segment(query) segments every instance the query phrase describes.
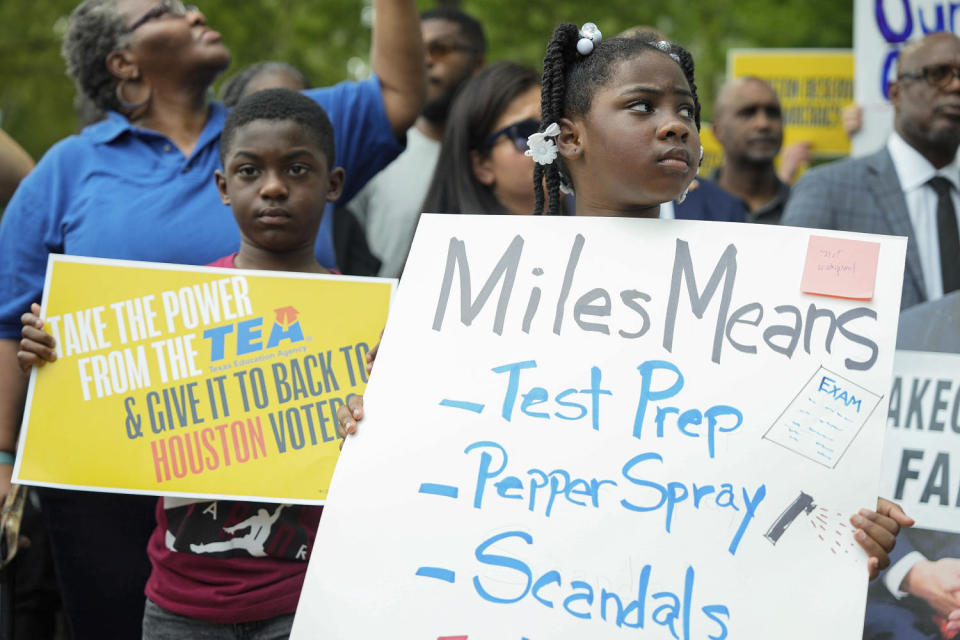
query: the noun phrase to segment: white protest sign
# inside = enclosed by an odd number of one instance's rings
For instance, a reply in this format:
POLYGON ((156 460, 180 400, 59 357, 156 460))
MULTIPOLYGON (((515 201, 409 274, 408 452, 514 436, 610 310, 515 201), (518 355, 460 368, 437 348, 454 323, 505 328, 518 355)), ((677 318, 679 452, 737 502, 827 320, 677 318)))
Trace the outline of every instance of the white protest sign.
POLYGON ((863 127, 852 139, 852 151, 855 156, 864 155, 880 149, 893 129, 893 110, 889 102, 888 89, 890 83, 896 79, 896 62, 903 44, 937 31, 950 31, 956 34, 960 21, 957 15, 960 4, 938 0, 854 0, 854 44, 855 66, 854 100, 863 109, 863 127))
POLYGON ((854 542, 848 516, 875 503, 886 403, 872 400, 889 389, 906 243, 903 238, 815 231, 822 234, 881 243, 877 264, 857 264, 857 270, 876 268, 875 298, 859 301, 800 293, 803 270, 823 266, 824 256, 807 256, 809 230, 736 224, 603 218, 459 215, 422 217, 366 395, 366 416, 340 456, 303 589, 292 638, 567 639, 634 637, 641 628, 645 638, 860 638, 867 582, 866 555, 854 542), (863 423, 828 466, 808 458, 803 449, 763 437, 822 367, 835 375, 816 392, 863 423), (854 409, 860 388, 871 397, 854 409))
POLYGON ((881 495, 895 499, 921 528, 960 533, 960 355, 910 351, 897 351, 888 414, 888 426, 884 454, 881 495))

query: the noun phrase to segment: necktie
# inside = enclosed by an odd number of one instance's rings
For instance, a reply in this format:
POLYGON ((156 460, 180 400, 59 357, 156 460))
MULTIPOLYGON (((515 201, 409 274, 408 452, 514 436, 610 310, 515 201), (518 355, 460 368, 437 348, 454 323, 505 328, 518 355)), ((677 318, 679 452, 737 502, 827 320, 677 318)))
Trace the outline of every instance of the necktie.
POLYGON ((937 210, 937 224, 944 295, 960 288, 960 233, 958 229, 957 218, 951 194, 951 182, 943 177, 937 176, 929 180, 928 184, 934 189, 938 197, 937 210))

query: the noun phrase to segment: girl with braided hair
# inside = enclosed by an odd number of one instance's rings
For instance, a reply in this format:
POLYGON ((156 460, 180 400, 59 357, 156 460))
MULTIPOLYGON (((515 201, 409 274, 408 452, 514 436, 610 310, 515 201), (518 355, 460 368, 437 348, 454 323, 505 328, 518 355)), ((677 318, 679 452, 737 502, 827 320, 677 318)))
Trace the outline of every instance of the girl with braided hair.
MULTIPOLYGON (((658 217, 660 204, 682 196, 697 172, 701 150, 699 140, 700 108, 693 76, 694 62, 689 53, 675 44, 638 38, 615 38, 603 42, 596 26, 589 22, 580 29, 571 24, 559 25, 548 45, 542 78, 541 131, 529 137, 527 154, 537 162, 533 183, 536 194, 535 213, 560 214, 563 191, 575 190, 577 216, 658 217)), ((914 523, 896 504, 880 498, 875 509, 862 509, 850 519, 858 543, 867 551, 871 579, 889 565, 889 556, 900 528, 914 523)), ((338 422, 343 433, 355 433, 364 414, 362 396, 354 395, 337 411, 338 422)))
MULTIPOLYGON (((558 26, 546 50, 542 80, 542 121, 540 132, 531 136, 529 153, 537 163, 534 179, 537 213, 558 214, 562 190, 576 192, 576 215, 658 218, 660 204, 683 197, 699 166, 703 151, 699 143, 700 105, 697 97, 692 56, 680 46, 661 40, 656 42, 644 36, 602 40, 599 30, 590 22, 579 29, 570 23, 558 26)), ((863 509, 851 518, 857 542, 870 554, 868 565, 871 579, 890 564, 889 556, 900 528, 914 523, 896 504, 880 498, 876 510, 863 509)), ((357 407, 346 407, 340 420, 351 426, 349 411, 357 407)))
POLYGON ((691 55, 680 46, 662 41, 654 42, 643 37, 615 38, 602 42, 596 26, 589 22, 582 31, 572 24, 558 25, 547 47, 542 84, 542 138, 531 141, 531 154, 538 163, 533 181, 536 194, 535 213, 558 214, 562 187, 576 189, 576 215, 604 215, 658 217, 660 204, 681 196, 697 173, 701 150, 699 140, 700 108, 693 76, 694 64, 691 55), (538 155, 535 147, 543 144, 547 153, 538 155))

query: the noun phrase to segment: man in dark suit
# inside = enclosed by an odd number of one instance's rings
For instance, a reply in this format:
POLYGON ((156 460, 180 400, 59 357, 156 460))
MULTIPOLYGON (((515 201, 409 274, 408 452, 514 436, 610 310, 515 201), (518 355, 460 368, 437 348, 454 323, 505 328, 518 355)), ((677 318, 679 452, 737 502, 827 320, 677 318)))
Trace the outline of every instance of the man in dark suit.
POLYGON ((960 287, 960 235, 958 225, 960 169, 957 160, 957 149, 960 144, 960 39, 950 33, 938 32, 904 46, 898 61, 897 80, 890 85, 889 94, 895 113, 894 132, 883 149, 865 157, 845 160, 813 169, 794 188, 782 221, 786 225, 907 236, 908 242, 901 308, 936 299, 960 287))

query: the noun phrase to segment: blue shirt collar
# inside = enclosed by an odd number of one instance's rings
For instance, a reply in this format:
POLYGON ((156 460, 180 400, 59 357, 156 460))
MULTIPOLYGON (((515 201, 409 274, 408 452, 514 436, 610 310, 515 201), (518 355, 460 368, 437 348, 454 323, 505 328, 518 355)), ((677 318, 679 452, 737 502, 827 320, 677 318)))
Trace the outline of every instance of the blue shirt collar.
MULTIPOLYGON (((126 117, 119 113, 111 110, 106 112, 106 119, 90 126, 83 130, 83 135, 89 136, 95 144, 106 144, 111 142, 127 131, 133 132, 142 131, 130 123, 126 117)), ((222 103, 214 102, 210 104, 210 114, 203 130, 197 142, 196 149, 202 148, 212 141, 217 140, 222 130, 228 111, 222 103)))
POLYGON ((104 144, 112 141, 126 131, 134 129, 133 127, 123 115, 114 111, 106 111, 106 119, 86 127, 81 134, 90 137, 95 144, 104 144))

